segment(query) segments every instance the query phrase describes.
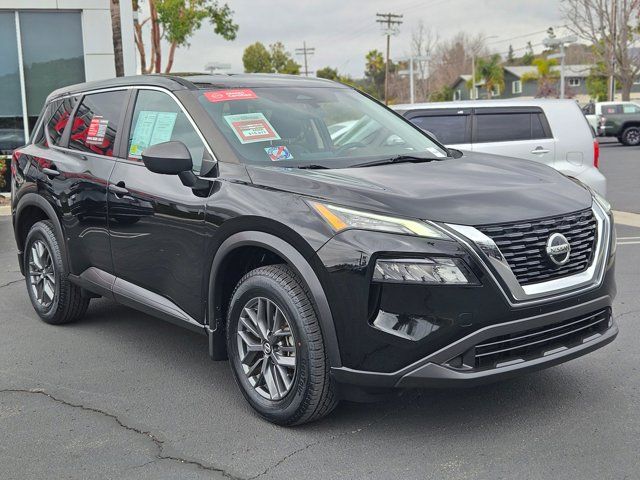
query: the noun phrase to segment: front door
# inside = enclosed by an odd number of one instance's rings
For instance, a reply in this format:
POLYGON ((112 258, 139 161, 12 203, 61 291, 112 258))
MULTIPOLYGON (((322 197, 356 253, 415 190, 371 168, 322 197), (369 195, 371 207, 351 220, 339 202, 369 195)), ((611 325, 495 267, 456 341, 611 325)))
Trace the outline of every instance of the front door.
POLYGON ((141 160, 141 152, 150 145, 170 141, 181 141, 189 148, 194 164, 194 170, 199 171, 205 150, 205 146, 187 117, 173 98, 163 91, 140 89, 137 93, 128 131, 127 158, 118 161, 111 176, 108 200, 109 204, 109 228, 115 273, 118 278, 140 288, 169 300, 194 319, 202 322, 204 309, 202 279, 206 269, 204 264, 205 212, 205 197, 182 184, 178 176, 156 174, 147 170, 141 160))

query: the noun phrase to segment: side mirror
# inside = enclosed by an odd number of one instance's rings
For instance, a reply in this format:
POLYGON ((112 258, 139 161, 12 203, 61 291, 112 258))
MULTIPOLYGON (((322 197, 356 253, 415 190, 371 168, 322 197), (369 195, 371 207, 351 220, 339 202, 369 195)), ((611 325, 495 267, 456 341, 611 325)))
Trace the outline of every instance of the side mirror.
POLYGON ((455 159, 457 159, 463 157, 463 152, 457 149, 449 148, 448 147, 448 151, 451 157, 455 159))
POLYGON ((192 170, 193 166, 191 155, 187 147, 181 141, 171 141, 153 145, 145 149, 142 153, 142 160, 147 169, 155 173, 169 175, 177 175, 183 172, 192 170))

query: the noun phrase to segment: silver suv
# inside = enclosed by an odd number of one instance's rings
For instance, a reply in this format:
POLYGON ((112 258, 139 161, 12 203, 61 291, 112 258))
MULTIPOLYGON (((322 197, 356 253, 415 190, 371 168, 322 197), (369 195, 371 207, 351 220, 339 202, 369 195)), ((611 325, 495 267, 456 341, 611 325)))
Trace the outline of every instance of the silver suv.
POLYGON ((539 99, 535 100, 484 100, 397 105, 392 108, 422 129, 431 132, 443 143, 452 148, 515 157, 546 164, 566 175, 578 179, 602 195, 606 195, 606 179, 598 170, 599 146, 579 106, 572 100, 539 99))

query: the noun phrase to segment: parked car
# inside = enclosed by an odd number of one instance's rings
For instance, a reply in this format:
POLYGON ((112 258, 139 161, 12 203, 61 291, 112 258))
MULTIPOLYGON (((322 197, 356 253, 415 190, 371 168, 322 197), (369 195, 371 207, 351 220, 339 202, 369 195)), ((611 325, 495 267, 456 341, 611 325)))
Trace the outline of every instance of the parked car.
POLYGON ((593 113, 585 116, 594 125, 599 136, 608 137, 616 137, 621 144, 628 146, 635 146, 640 145, 640 105, 632 102, 603 102, 593 104, 593 113))
POLYGON ((552 366, 598 349, 613 340, 619 331, 613 318, 615 242, 610 205, 594 191, 544 165, 482 153, 452 151, 382 105, 350 87, 325 80, 276 75, 219 75, 186 77, 138 76, 71 86, 51 93, 29 143, 15 152, 12 159, 12 215, 19 260, 32 306, 43 321, 55 325, 83 318, 92 297, 108 298, 208 336, 210 357, 229 360, 233 375, 245 399, 262 417, 281 425, 301 424, 327 415, 341 398, 364 400, 402 388, 470 386, 552 366), (334 144, 325 119, 334 123, 353 121, 350 139, 334 144))
POLYGON ((606 179, 599 170, 599 146, 577 104, 572 100, 487 100, 397 105, 392 108, 419 127, 432 133, 446 145, 458 149, 502 155, 543 163, 556 169, 568 176, 578 179, 604 196, 606 192, 606 179))

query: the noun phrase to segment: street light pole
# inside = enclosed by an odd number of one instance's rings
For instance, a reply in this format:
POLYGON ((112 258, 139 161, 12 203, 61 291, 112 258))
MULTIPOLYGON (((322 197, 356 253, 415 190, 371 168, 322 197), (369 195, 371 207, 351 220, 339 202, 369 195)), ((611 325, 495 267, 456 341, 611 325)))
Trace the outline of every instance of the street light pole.
POLYGON ((559 99, 565 99, 565 44, 570 44, 576 42, 578 38, 574 35, 560 38, 548 38, 542 41, 546 47, 551 48, 560 47, 560 53, 547 56, 550 59, 559 58, 561 62, 560 69, 560 88, 559 99))

